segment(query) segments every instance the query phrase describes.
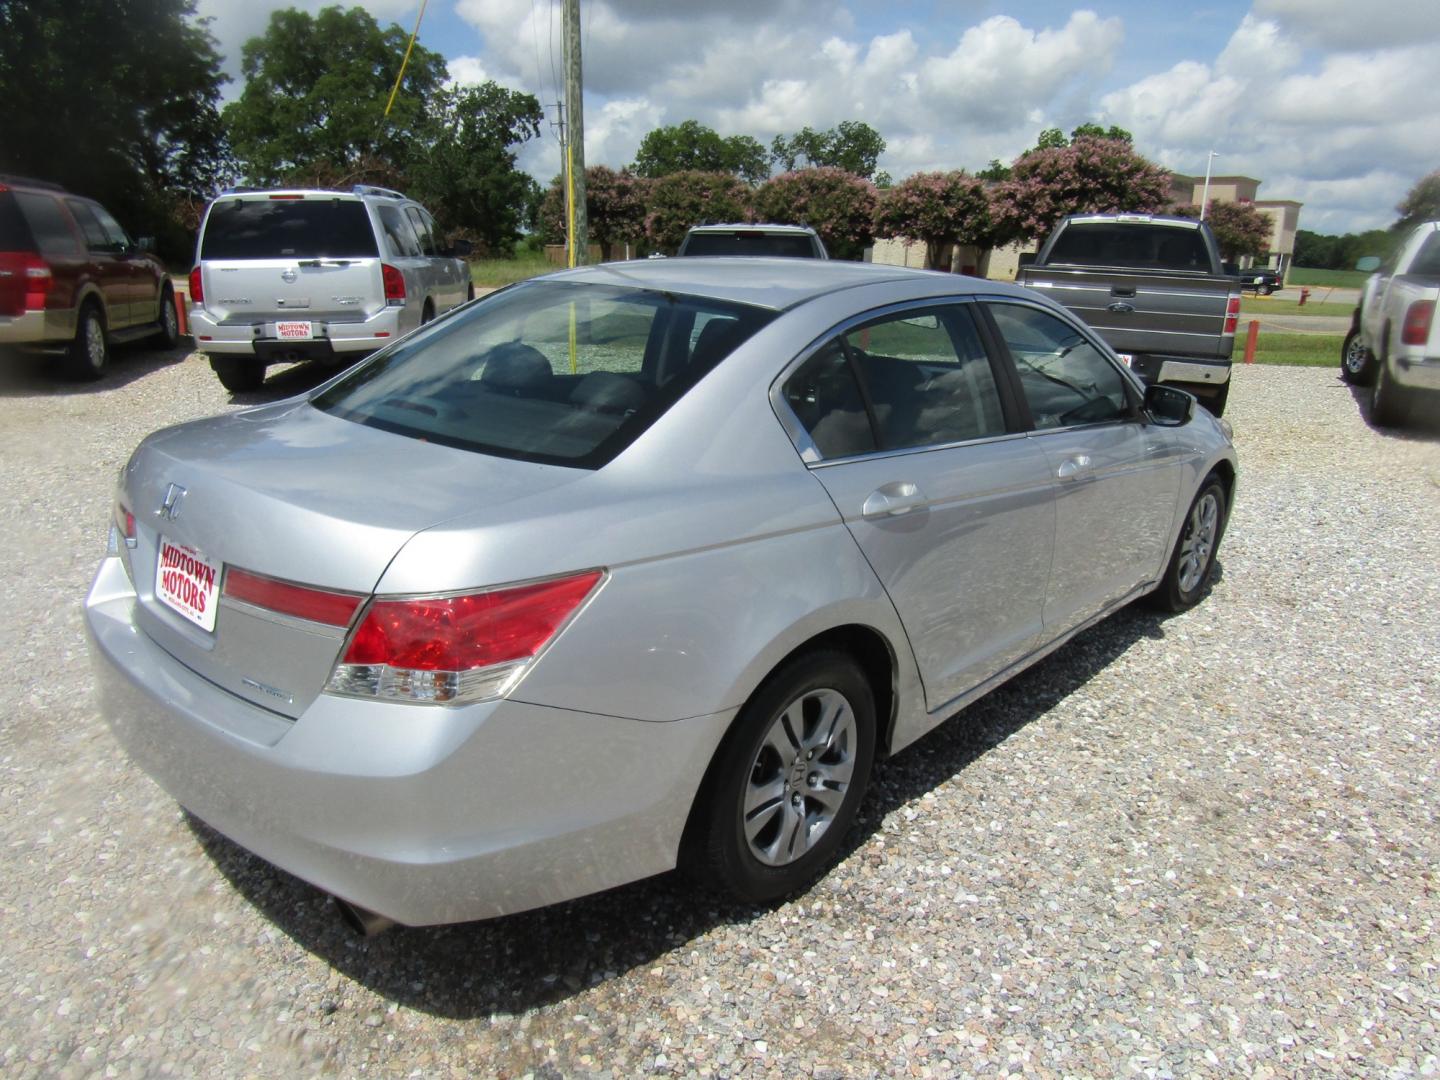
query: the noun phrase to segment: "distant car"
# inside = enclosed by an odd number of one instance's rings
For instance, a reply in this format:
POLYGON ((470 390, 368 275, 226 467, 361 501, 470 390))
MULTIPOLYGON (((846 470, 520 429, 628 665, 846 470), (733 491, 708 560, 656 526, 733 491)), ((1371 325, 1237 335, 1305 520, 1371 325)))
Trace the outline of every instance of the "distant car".
POLYGON ((1227 426, 1172 386, 1144 386, 1081 321, 1032 291, 961 276, 844 261, 724 258, 615 262, 521 282, 441 319, 302 397, 168 429, 147 437, 122 470, 109 548, 84 606, 103 710, 128 753, 192 813, 247 848, 350 902, 361 925, 454 923, 554 903, 683 865, 748 902, 770 901, 803 887, 838 858, 876 757, 896 752, 1105 615, 1148 593, 1166 610, 1184 610, 1205 596, 1238 468, 1227 426))
POLYGON ((64 347, 63 370, 73 378, 96 379, 106 370, 112 344, 157 336, 165 347, 173 347, 179 339, 175 296, 163 263, 151 253, 152 239, 132 240, 126 230, 96 201, 67 191, 58 184, 0 175, 0 344, 36 348, 64 347))
POLYGON ((691 227, 677 251, 677 256, 771 256, 822 259, 830 257, 815 229, 803 226, 756 223, 736 223, 732 224, 710 224, 691 227))
POLYGON ((474 296, 466 262, 469 244, 444 246, 428 210, 396 191, 358 184, 349 190, 234 190, 217 197, 207 209, 199 230, 195 266, 190 275, 190 324, 198 348, 207 354, 220 382, 231 391, 253 390, 261 384, 270 363, 315 359, 358 359, 474 296))
POLYGON ((1281 275, 1274 268, 1257 266, 1241 269, 1237 271, 1242 289, 1254 292, 1259 295, 1268 296, 1283 286, 1281 275))

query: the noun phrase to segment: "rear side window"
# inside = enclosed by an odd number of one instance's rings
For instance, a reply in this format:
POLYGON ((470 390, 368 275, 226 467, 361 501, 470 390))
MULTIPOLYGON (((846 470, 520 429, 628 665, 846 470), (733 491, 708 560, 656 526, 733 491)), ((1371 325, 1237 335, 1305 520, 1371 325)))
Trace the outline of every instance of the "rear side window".
POLYGON ((688 256, 771 256, 811 258, 817 255, 811 240, 807 235, 769 234, 759 231, 738 231, 731 233, 697 233, 689 235, 685 241, 681 254, 688 256))
POLYGON ((67 216, 56 198, 39 194, 16 192, 15 199, 29 224, 36 246, 41 253, 48 256, 77 255, 81 253, 81 246, 67 216))
POLYGON ((1411 273, 1420 275, 1433 276, 1440 276, 1440 231, 1433 231, 1424 242, 1411 267, 1411 273))
POLYGON ((1209 253, 1200 230, 1177 226, 1152 225, 1141 223, 1085 222, 1066 225, 1046 261, 1063 264, 1205 272, 1211 269, 1209 253))
POLYGON ((16 202, 18 195, 14 193, 0 192, 0 251, 13 252, 33 252, 35 247, 29 227, 16 202))
POLYGON ((1127 420, 1131 414, 1125 380, 1113 363, 1074 328, 1048 312, 1022 305, 995 303, 989 306, 995 323, 1012 356, 1036 429, 1048 429, 1127 420))
POLYGON ((372 258, 379 255, 367 208, 359 200, 334 198, 302 199, 232 199, 219 199, 211 209, 204 226, 199 257, 203 260, 350 258, 372 258))
POLYGON ((381 205, 377 209, 383 231, 391 254, 398 257, 418 257, 421 253, 421 248, 409 221, 399 206, 381 205))
POLYGON ((358 367, 312 401, 317 408, 343 418, 420 439, 504 457, 598 469, 636 439, 704 375, 775 316, 770 311, 701 298, 635 289, 545 281, 513 287, 358 367))

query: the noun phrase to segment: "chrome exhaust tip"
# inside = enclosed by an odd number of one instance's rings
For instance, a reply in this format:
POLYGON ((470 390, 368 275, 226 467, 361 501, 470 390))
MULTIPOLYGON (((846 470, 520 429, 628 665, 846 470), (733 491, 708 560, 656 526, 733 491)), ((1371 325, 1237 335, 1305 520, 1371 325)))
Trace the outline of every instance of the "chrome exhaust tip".
POLYGON ((349 902, 339 897, 335 897, 343 921, 354 931, 363 937, 374 937, 396 925, 394 920, 349 902))

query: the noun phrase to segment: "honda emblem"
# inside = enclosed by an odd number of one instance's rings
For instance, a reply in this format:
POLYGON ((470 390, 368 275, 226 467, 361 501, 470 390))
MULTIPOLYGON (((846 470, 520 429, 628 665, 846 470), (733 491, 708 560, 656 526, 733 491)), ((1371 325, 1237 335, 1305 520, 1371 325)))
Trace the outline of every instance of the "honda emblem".
POLYGON ((168 485, 163 501, 155 513, 160 516, 172 521, 176 520, 179 515, 181 502, 188 490, 183 487, 173 482, 168 485))

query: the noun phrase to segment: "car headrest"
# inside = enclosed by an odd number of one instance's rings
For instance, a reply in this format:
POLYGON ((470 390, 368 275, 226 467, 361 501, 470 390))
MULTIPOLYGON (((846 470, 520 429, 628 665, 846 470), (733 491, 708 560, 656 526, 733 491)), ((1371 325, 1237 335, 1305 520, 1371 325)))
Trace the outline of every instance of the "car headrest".
POLYGON ((548 357, 533 347, 516 342, 508 342, 492 348, 485 356, 485 365, 480 378, 481 383, 491 389, 518 389, 536 386, 545 382, 554 374, 548 357))

